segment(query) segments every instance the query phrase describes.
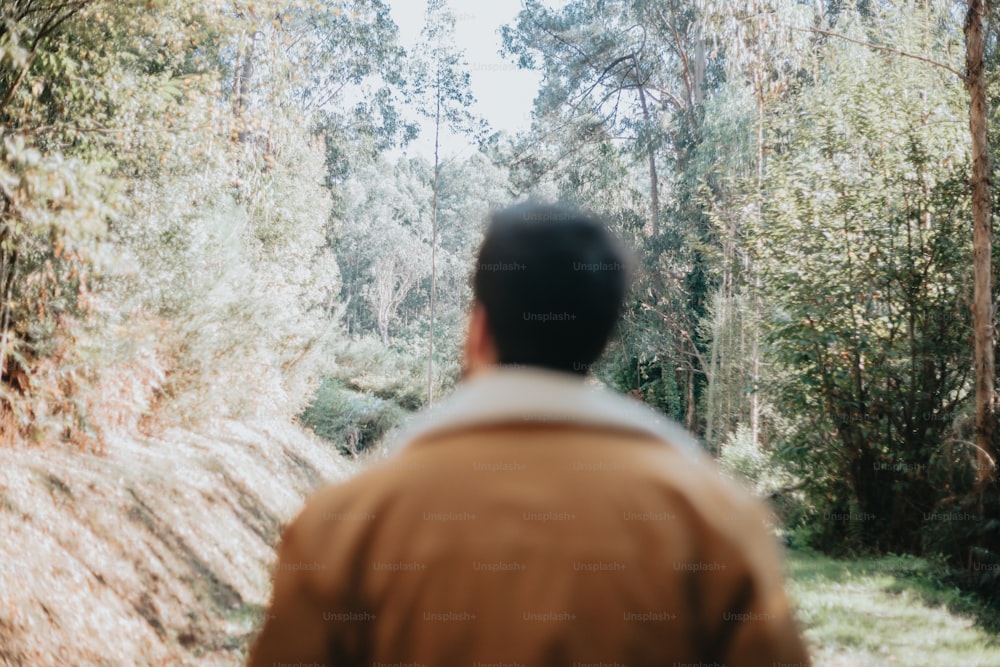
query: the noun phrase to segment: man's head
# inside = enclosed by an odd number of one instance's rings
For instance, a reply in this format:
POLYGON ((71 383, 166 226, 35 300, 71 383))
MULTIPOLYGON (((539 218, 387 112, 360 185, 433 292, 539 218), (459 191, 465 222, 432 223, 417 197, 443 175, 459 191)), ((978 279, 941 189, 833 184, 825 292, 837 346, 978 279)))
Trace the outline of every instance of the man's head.
POLYGON ((603 350, 617 322, 630 281, 629 254, 601 220, 590 213, 561 207, 527 203, 493 213, 477 259, 473 284, 474 306, 466 348, 466 361, 473 373, 484 365, 496 364, 533 366, 585 375, 603 350))

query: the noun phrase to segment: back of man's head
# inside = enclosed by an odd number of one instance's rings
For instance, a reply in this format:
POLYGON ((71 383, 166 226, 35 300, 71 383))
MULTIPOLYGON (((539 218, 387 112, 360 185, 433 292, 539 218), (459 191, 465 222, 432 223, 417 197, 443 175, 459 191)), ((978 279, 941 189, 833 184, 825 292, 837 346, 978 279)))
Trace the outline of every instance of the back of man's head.
POLYGON ((578 210, 550 205, 526 203, 498 211, 492 215, 477 261, 473 286, 474 296, 484 309, 500 364, 534 366, 585 375, 603 350, 617 322, 629 284, 629 256, 622 245, 598 216, 578 210))

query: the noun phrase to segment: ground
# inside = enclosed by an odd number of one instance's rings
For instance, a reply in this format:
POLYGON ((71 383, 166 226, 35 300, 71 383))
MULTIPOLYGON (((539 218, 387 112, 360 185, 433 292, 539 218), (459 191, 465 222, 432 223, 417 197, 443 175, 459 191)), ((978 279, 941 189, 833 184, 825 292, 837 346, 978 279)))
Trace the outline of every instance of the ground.
POLYGON ((974 599, 946 583, 941 565, 920 558, 892 556, 867 559, 836 560, 810 551, 791 551, 788 558, 789 590, 797 605, 816 667, 1000 667, 1000 636, 995 633, 996 617, 976 603, 974 599))
POLYGON ((0 593, 0 665, 52 665, 239 665, 268 599, 274 546, 283 523, 293 517, 307 494, 323 482, 345 477, 350 467, 333 448, 287 423, 246 425, 224 421, 197 433, 173 429, 156 438, 111 437, 104 455, 87 454, 71 449, 29 447, 0 450, 0 593))
MULTIPOLYGON (((179 665, 241 665, 268 600, 275 544, 283 523, 292 518, 310 491, 327 481, 345 478, 355 469, 331 447, 290 424, 220 422, 197 433, 174 429, 154 438, 110 438, 104 455, 87 454, 71 449, 25 447, 0 450, 0 608, 0 665, 60 666, 179 665)), ((945 582, 940 565, 910 557, 840 560, 797 549, 788 553, 789 591, 796 604, 817 667, 1000 667, 1000 640, 985 611, 945 582)))

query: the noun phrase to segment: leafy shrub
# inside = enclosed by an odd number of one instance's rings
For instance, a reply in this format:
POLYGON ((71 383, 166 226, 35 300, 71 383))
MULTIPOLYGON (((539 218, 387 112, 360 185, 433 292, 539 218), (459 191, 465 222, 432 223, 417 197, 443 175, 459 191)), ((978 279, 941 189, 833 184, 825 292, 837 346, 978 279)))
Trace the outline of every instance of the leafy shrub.
POLYGON ((354 457, 372 448, 387 433, 402 420, 406 412, 392 401, 350 390, 337 379, 327 379, 322 382, 311 403, 300 415, 299 421, 322 438, 333 443, 342 454, 354 457))
MULTIPOLYGON (((335 367, 327 376, 337 379, 347 388, 393 402, 406 410, 417 410, 425 405, 427 386, 427 365, 426 326, 422 336, 417 333, 400 338, 390 347, 383 347, 376 336, 367 336, 337 341, 331 347, 336 362, 335 367)), ((436 353, 434 396, 440 397, 450 384, 445 382, 450 379, 436 353)))
POLYGON ((758 442, 754 442, 750 428, 746 425, 742 425, 725 440, 720 449, 719 462, 725 470, 747 483, 757 494, 765 497, 780 491, 793 483, 794 479, 781 461, 777 458, 772 450, 766 449, 758 442))

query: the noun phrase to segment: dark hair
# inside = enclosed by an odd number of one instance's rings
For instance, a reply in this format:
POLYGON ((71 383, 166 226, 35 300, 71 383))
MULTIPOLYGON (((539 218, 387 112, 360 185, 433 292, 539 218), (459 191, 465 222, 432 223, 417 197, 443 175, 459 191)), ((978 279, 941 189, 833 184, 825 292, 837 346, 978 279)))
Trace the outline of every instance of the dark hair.
POLYGON ((525 203, 492 213, 479 253, 473 281, 473 296, 484 307, 488 328, 493 337, 501 364, 528 365, 585 375, 602 352, 618 320, 630 280, 630 256, 601 219, 591 213, 552 205, 525 203))

